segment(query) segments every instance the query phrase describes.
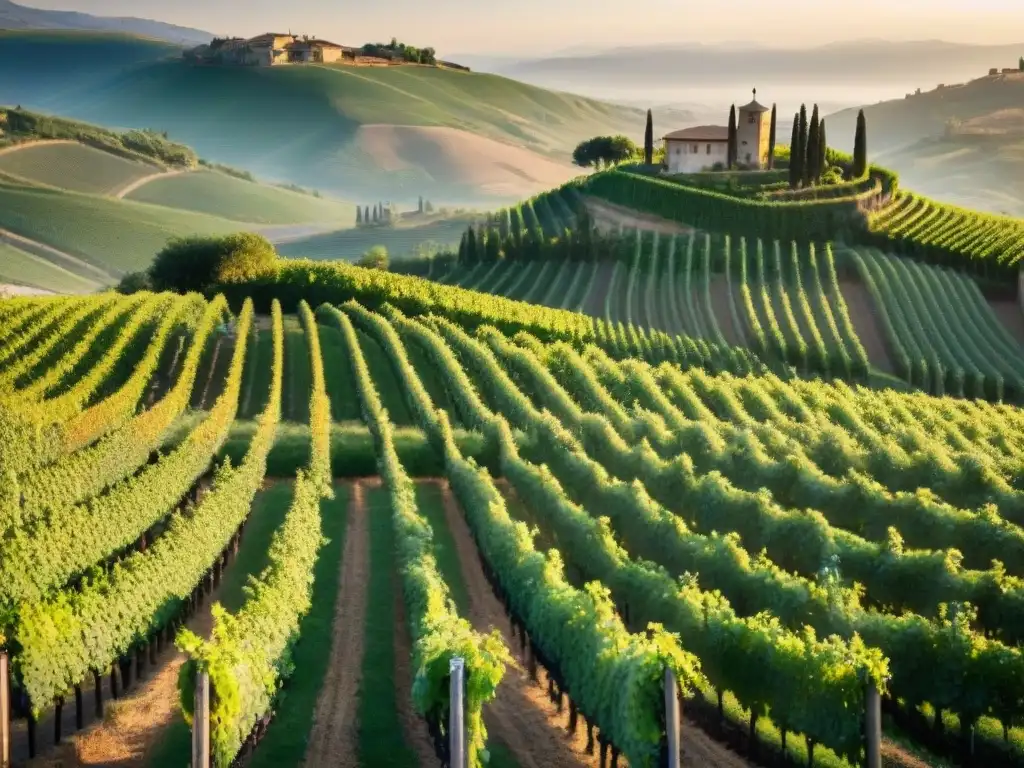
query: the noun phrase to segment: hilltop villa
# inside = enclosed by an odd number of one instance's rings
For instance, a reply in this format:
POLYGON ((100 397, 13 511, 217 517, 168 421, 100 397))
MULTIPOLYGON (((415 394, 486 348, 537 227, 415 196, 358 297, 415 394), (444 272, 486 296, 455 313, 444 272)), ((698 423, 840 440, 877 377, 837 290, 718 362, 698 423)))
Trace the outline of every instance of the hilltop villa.
MULTIPOLYGON (((677 130, 664 136, 666 169, 669 174, 692 173, 711 169, 718 164, 725 165, 727 161, 728 145, 728 126, 706 125, 677 130)), ((761 169, 767 167, 771 118, 770 110, 757 102, 754 88, 754 100, 738 109, 737 120, 737 162, 750 168, 761 169)))
POLYGON ((249 39, 237 38, 222 38, 213 40, 209 45, 202 45, 185 52, 185 57, 190 60, 205 63, 231 64, 257 66, 271 66, 290 63, 329 63, 338 61, 345 57, 354 59, 357 51, 325 40, 289 34, 266 33, 249 39))

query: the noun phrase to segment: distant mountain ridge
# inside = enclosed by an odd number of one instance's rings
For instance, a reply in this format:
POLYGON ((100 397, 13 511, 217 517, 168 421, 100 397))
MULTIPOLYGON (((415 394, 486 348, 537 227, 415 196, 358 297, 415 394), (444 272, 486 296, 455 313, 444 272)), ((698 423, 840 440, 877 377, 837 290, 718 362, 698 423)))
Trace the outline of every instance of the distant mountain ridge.
POLYGON ((562 55, 500 63, 494 71, 549 87, 560 87, 567 83, 601 82, 663 84, 698 80, 702 86, 717 86, 755 77, 767 87, 773 81, 803 82, 848 81, 855 79, 862 83, 900 83, 915 77, 923 88, 942 82, 958 81, 983 74, 991 67, 1013 66, 1024 51, 1024 44, 1002 45, 964 44, 933 40, 899 42, 879 40, 857 40, 831 43, 812 48, 784 48, 731 42, 718 45, 687 43, 674 45, 626 46, 586 55, 562 55), (856 67, 851 71, 850 55, 856 55, 856 67))
POLYGON ((5 0, 0 0, 0 29, 17 30, 29 29, 46 30, 69 30, 119 32, 157 39, 185 46, 197 45, 209 42, 215 36, 205 31, 151 20, 132 17, 104 17, 73 11, 59 11, 39 9, 21 5, 5 0))

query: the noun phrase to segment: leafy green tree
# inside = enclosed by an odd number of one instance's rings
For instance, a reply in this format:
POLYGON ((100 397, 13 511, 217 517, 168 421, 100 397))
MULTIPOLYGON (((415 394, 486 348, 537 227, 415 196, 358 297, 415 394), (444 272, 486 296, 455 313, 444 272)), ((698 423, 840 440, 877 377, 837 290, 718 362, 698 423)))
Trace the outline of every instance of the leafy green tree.
POLYGON ((789 176, 789 182, 791 189, 797 189, 801 177, 799 143, 800 139, 799 130, 799 113, 795 113, 793 121, 792 135, 790 147, 789 176))
POLYGON ((149 276, 154 290, 185 292, 206 290, 218 282, 237 282, 252 278, 275 268, 277 255, 273 245, 263 236, 252 233, 238 233, 225 236, 174 238, 158 253, 149 269, 149 276))
POLYGON ((816 184, 821 175, 818 167, 819 159, 819 139, 818 135, 819 125, 819 116, 818 107, 815 103, 809 124, 806 147, 806 161, 803 172, 803 181, 805 186, 816 184))
POLYGON ((598 136, 580 143, 573 152, 573 163, 581 167, 599 167, 617 164, 638 157, 640 150, 627 136, 618 135, 616 136, 598 136))
POLYGON ((769 138, 768 165, 768 169, 774 169, 774 165, 777 129, 777 111, 776 104, 773 103, 771 115, 769 138))
POLYGON ((860 110, 858 114, 856 128, 854 149, 853 174, 853 178, 861 178, 867 173, 867 150, 866 119, 863 110, 860 110))
POLYGON ((357 262, 358 266, 386 271, 389 265, 389 255, 386 247, 382 245, 376 245, 367 250, 357 262))
POLYGON ((649 166, 653 163, 654 144, 653 127, 653 119, 652 112, 649 108, 647 113, 644 142, 644 163, 649 166))
POLYGON ((727 167, 730 171, 734 168, 738 154, 737 119, 735 105, 731 105, 728 124, 727 163, 727 167))

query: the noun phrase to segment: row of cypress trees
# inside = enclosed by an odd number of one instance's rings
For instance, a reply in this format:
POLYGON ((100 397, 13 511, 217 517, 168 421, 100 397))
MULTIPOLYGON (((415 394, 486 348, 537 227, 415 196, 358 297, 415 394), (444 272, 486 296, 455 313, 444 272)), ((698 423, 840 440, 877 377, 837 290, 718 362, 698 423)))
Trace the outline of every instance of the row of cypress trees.
POLYGON ((382 221, 390 221, 392 218, 392 209, 382 203, 378 203, 373 206, 372 213, 369 206, 361 207, 357 206, 356 217, 356 225, 374 223, 382 221))
POLYGON ((810 120, 808 120, 806 105, 802 105, 799 111, 794 117, 791 145, 791 154, 789 170, 789 182, 791 188, 804 187, 819 183, 822 175, 827 166, 827 141, 824 120, 819 117, 819 108, 815 103, 810 120))

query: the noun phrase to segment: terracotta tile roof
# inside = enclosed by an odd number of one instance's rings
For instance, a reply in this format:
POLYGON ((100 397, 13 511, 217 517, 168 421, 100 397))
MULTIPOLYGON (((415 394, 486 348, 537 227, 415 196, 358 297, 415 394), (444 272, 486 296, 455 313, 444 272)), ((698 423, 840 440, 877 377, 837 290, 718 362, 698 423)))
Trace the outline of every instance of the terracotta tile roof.
POLYGON ((663 137, 664 140, 684 140, 714 142, 728 141, 728 130, 727 126, 706 125, 688 128, 675 131, 668 134, 663 137))

